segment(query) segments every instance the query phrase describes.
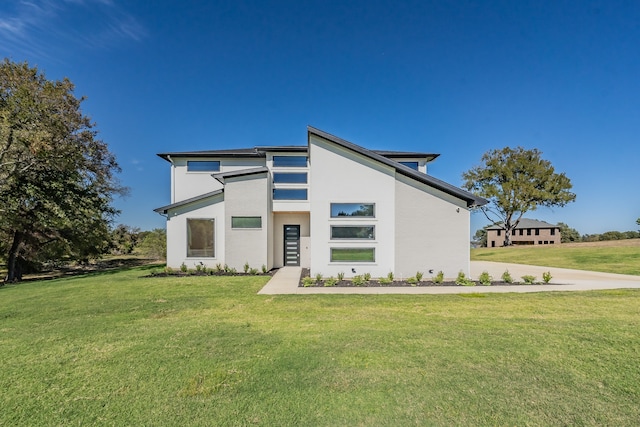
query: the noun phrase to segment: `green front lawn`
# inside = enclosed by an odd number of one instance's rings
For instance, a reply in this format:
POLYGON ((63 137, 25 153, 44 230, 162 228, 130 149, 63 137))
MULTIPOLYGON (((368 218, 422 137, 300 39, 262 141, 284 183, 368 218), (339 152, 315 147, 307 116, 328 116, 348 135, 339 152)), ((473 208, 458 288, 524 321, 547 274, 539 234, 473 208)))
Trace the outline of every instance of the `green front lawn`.
POLYGON ((0 425, 170 425, 361 426, 448 425, 636 425, 640 417, 640 290, 564 293, 440 295, 315 295, 257 296, 267 277, 199 277, 139 278, 150 270, 146 267, 117 272, 0 287, 0 409, 0 425))
POLYGON ((477 248, 471 250, 471 260, 503 262, 523 264, 596 271, 623 274, 640 275, 640 244, 633 246, 605 246, 584 244, 586 245, 531 246, 517 246, 506 248, 477 248))

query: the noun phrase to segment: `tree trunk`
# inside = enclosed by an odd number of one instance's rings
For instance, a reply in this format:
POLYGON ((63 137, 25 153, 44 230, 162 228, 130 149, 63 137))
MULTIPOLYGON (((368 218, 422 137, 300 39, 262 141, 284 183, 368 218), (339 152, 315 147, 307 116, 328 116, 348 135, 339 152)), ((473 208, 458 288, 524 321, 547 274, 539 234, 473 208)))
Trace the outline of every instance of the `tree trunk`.
POLYGON ((17 261, 18 253, 19 249, 24 237, 23 233, 15 230, 12 244, 9 251, 7 265, 8 269, 8 273, 6 278, 6 282, 12 282, 21 280, 22 276, 21 272, 17 270, 17 261))

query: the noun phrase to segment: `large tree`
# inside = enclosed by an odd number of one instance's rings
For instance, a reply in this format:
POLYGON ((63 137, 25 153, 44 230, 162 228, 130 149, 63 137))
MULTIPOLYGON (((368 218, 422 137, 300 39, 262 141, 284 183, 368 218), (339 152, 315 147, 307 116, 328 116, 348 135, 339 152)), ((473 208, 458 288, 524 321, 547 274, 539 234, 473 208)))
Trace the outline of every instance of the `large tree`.
POLYGON ((68 78, 56 81, 47 80, 44 73, 26 63, 15 63, 5 59, 0 65, 0 201, 0 245, 4 252, 8 270, 7 281, 20 279, 20 260, 69 256, 82 259, 105 252, 109 243, 109 223, 118 212, 112 206, 113 197, 126 191, 119 184, 115 176, 119 169, 116 159, 103 141, 98 138, 94 123, 81 110, 82 98, 74 97, 74 86, 68 78))
POLYGON ((550 162, 541 158, 541 153, 538 149, 527 150, 521 147, 513 148, 507 147, 488 151, 482 157, 482 164, 471 169, 463 174, 464 187, 478 196, 488 199, 490 203, 479 208, 492 224, 502 227, 505 231, 504 236, 504 246, 511 246, 511 235, 525 213, 535 210, 540 206, 550 207, 557 206, 563 206, 570 202, 574 201, 576 196, 570 191, 572 187, 570 180, 562 173, 556 173, 550 162))

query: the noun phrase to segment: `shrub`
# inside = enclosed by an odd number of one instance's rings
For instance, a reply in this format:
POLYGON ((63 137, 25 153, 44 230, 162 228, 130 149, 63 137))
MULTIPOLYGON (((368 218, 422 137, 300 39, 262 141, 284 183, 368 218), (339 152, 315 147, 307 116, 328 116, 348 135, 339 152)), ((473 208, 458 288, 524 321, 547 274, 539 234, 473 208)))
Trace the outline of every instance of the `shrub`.
POLYGON ((389 272, 387 276, 388 279, 392 282, 394 280, 394 276, 393 272, 389 272))
POLYGON ((266 265, 263 264, 262 267, 262 273, 265 274, 268 272, 266 265))
POLYGON ((444 275, 443 271, 439 271, 436 276, 432 278, 432 281, 437 284, 439 284, 443 283, 444 279, 444 275))
POLYGON ((456 279, 455 283, 459 285, 466 286, 474 286, 475 282, 467 278, 464 272, 460 271, 456 279))
POLYGON ((168 274, 172 274, 174 272, 173 268, 169 267, 170 266, 165 266, 164 271, 164 272, 168 274))
POLYGON ((189 270, 188 269, 185 263, 183 262, 180 267, 180 271, 184 273, 185 273, 189 270))
POLYGON ((365 281, 362 275, 357 275, 352 278, 352 284, 355 286, 361 286, 365 284, 365 281))
POLYGON ((543 282, 546 284, 548 284, 552 278, 552 276, 550 272, 548 271, 549 272, 545 272, 542 274, 543 282))
POLYGON ((256 268, 252 268, 249 270, 249 274, 253 275, 257 275, 261 272, 256 268))
POLYGON ((416 273, 415 277, 418 282, 422 281, 423 275, 425 275, 421 272, 420 271, 416 272, 416 273))
POLYGON ((313 278, 307 276, 302 279, 303 286, 305 287, 309 287, 313 285, 314 283, 314 279, 311 279, 313 278))
POLYGON ((407 282, 413 286, 416 286, 419 280, 415 277, 411 277, 407 279, 407 282))
POLYGON ((501 277, 504 282, 509 283, 513 283, 513 279, 508 270, 505 270, 501 277))
POLYGON ((523 280, 525 284, 534 284, 536 280, 536 277, 531 275, 524 275, 523 277, 522 275, 522 280, 523 280))
POLYGON ((368 282, 369 282, 371 278, 371 274, 369 273, 364 273, 364 277, 363 275, 365 281, 368 282))
POLYGON ((228 273, 233 275, 237 273, 237 270, 234 268, 228 268, 227 270, 227 274, 228 273))
POLYGON ((228 265, 226 264, 224 264, 223 269, 224 272, 226 273, 230 271, 230 269, 228 265))
POLYGON ((220 273, 224 271, 224 270, 223 266, 219 263, 218 262, 215 266, 215 271, 218 273, 220 273))
POLYGON ((389 277, 382 277, 379 279, 379 283, 382 284, 389 284, 393 282, 393 280, 388 278, 389 277))
POLYGON ((243 265, 243 270, 245 274, 250 270, 250 266, 248 262, 245 262, 244 267, 243 265))
POLYGON ((327 279, 326 279, 324 283, 325 288, 326 287, 331 287, 336 285, 337 281, 335 278, 331 277, 327 279))
POLYGON ((487 271, 483 271, 479 277, 479 282, 483 285, 487 286, 491 285, 492 278, 487 271))
POLYGON ((340 282, 341 281, 344 279, 344 272, 340 272, 337 274, 337 278, 340 282))
POLYGON ((320 283, 322 281, 323 277, 321 273, 317 273, 315 276, 315 279, 317 283, 320 283))

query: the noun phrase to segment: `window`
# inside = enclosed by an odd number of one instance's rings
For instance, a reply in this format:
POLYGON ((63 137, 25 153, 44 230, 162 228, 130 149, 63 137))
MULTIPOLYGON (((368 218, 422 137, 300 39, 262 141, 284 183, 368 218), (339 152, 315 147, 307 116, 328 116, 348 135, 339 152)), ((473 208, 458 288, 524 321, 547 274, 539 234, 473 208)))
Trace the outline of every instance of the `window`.
POLYGON ((418 169, 419 163, 416 161, 400 161, 402 162, 398 162, 401 164, 417 171, 420 169, 418 169))
POLYGON ((352 203, 331 203, 331 217, 335 218, 338 217, 367 217, 371 218, 375 217, 374 204, 352 203))
POLYGON ((273 156, 273 167, 307 167, 307 156, 273 156))
POLYGON ((531 234, 531 229, 529 229, 531 228, 527 229, 527 236, 530 236, 531 234))
POLYGON ((524 230, 522 229, 519 230, 519 235, 522 236, 523 236, 523 234, 524 230))
POLYGON ((187 219, 187 257, 214 257, 214 219, 187 219))
POLYGON ((262 228, 262 224, 261 217, 232 217, 232 228, 250 228, 257 229, 262 228))
POLYGON ((331 226, 331 239, 358 239, 373 240, 375 237, 375 226, 331 226))
POLYGON ((278 184, 282 183, 301 184, 307 184, 307 173, 281 173, 277 172, 273 174, 273 182, 278 184))
POLYGON ((552 236, 556 234, 555 233, 556 229, 552 228, 550 231, 550 233, 552 236))
POLYGON ((538 241, 538 244, 541 245, 542 245, 543 242, 542 241, 538 241))
POLYGON ((497 231, 497 236, 501 236, 501 231, 499 228, 497 231))
POLYGON ((307 200, 307 189, 273 189, 273 200, 307 200))
POLYGON ((536 228, 535 230, 535 234, 537 237, 540 233, 540 229, 536 228))
POLYGON ((331 262, 375 262, 375 248, 330 248, 331 254, 331 262))
POLYGON ((220 170, 220 161, 187 161, 187 171, 192 172, 216 172, 220 170))

